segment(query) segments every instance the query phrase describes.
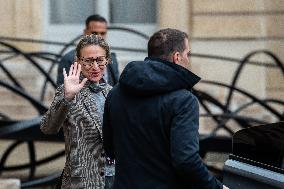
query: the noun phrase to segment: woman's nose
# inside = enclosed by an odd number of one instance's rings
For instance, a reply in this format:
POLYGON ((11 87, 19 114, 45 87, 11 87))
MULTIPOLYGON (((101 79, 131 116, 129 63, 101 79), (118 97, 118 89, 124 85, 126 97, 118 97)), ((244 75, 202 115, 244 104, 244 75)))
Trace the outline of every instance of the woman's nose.
POLYGON ((99 69, 99 67, 97 63, 98 62, 93 62, 91 69, 95 70, 99 69))

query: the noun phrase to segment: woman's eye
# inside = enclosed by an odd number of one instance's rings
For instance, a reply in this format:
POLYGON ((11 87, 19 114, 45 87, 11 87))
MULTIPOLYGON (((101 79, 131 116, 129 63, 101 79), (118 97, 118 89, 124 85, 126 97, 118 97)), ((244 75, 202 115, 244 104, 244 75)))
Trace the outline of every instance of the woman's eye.
POLYGON ((89 64, 93 62, 93 60, 89 59, 85 61, 87 62, 85 63, 89 63, 89 64))

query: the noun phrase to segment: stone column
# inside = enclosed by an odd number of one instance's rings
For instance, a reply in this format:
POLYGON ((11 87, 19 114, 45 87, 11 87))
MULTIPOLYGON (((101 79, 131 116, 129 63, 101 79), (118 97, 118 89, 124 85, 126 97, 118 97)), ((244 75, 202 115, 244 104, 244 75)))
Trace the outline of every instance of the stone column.
MULTIPOLYGON (((43 9, 42 5, 42 1, 34 0, 8 0, 10 1, 0 0, 1 23, 0 36, 12 37, 29 38, 33 38, 37 39, 40 38, 41 33, 43 25, 42 24, 42 18, 43 14, 42 13, 43 9)), ((12 43, 17 45, 17 46, 25 50, 32 50, 38 48, 38 44, 16 43, 12 43)))
MULTIPOLYGON (((265 17, 265 30, 266 36, 271 38, 275 38, 274 40, 270 40, 266 42, 266 44, 265 48, 268 49, 278 56, 282 61, 283 64, 284 62, 284 50, 283 46, 284 38, 284 13, 283 15, 284 9, 284 1, 280 0, 268 1, 270 0, 263 0, 264 4, 263 8, 266 13, 267 11, 267 15, 265 17), (280 40, 276 39, 279 38, 280 40)), ((284 97, 283 73, 278 69, 278 70, 274 69, 270 69, 266 71, 266 89, 267 97, 268 97, 283 99, 284 97)), ((269 61, 273 61, 270 59, 266 60, 269 61)))

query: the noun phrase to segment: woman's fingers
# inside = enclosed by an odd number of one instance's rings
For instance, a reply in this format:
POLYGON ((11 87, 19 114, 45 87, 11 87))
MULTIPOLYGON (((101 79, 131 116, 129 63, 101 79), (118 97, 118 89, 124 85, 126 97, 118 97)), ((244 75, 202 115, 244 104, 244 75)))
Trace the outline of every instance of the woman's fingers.
POLYGON ((71 76, 73 72, 73 69, 74 65, 72 64, 69 70, 69 72, 68 76, 71 76))
POLYGON ((71 65, 68 76, 75 75, 75 76, 80 75, 81 68, 80 67, 81 67, 80 64, 79 65, 76 61, 75 63, 71 65), (80 68, 80 70, 78 69, 80 68))
POLYGON ((65 80, 67 78, 67 74, 65 68, 63 68, 63 72, 64 78, 65 80))
POLYGON ((78 67, 76 76, 79 77, 81 72, 81 66, 82 65, 78 64, 78 67))
POLYGON ((72 76, 73 75, 75 75, 76 77, 77 73, 78 66, 77 62, 75 62, 73 68, 72 76))

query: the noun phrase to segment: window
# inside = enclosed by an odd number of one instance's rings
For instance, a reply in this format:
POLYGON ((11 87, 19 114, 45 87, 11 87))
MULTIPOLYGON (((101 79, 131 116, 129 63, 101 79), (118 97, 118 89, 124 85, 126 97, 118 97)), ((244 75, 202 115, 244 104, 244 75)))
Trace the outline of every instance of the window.
MULTIPOLYGON (((82 1, 74 0, 49 0, 43 1, 44 13, 44 25, 43 38, 47 40, 62 42, 68 42, 84 32, 85 20, 89 15, 96 14, 100 14, 108 20, 110 26, 117 26, 126 27, 137 30, 143 33, 150 35, 156 30, 157 25, 158 1, 156 0, 86 0, 82 1)), ((113 46, 145 48, 146 44, 145 40, 124 32, 115 30, 108 32, 108 40, 112 47, 113 46)))
POLYGON ((93 0, 84 0, 83 4, 82 1, 74 0, 50 0, 50 24, 80 24, 84 23, 84 22, 87 17, 95 12, 95 1, 93 0))
POLYGON ((110 22, 113 23, 150 23, 155 24, 157 20, 156 17, 157 17, 156 12, 157 8, 157 1, 155 0, 114 0, 110 1, 110 12, 111 10, 110 18, 110 22))

